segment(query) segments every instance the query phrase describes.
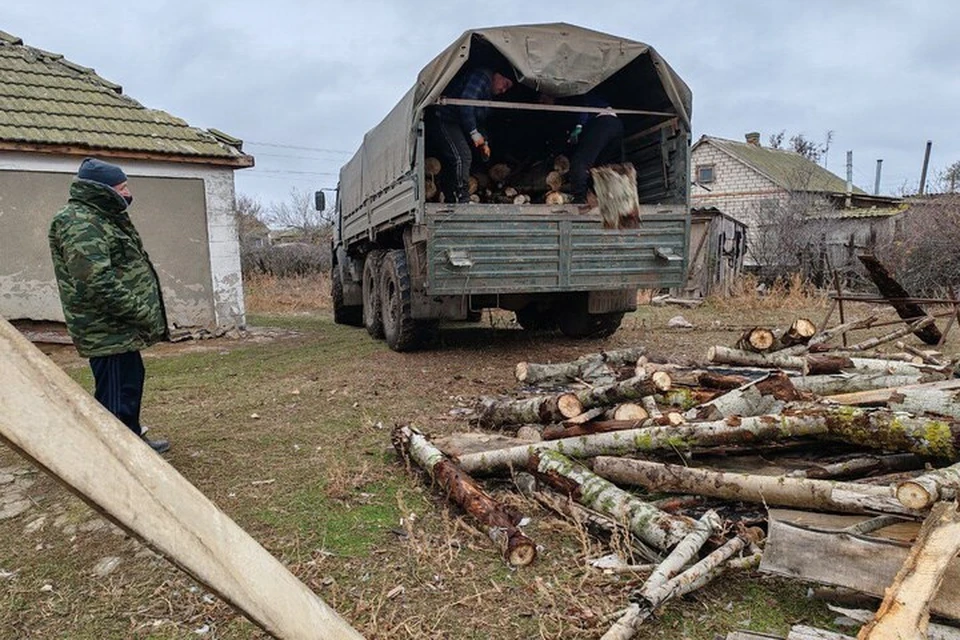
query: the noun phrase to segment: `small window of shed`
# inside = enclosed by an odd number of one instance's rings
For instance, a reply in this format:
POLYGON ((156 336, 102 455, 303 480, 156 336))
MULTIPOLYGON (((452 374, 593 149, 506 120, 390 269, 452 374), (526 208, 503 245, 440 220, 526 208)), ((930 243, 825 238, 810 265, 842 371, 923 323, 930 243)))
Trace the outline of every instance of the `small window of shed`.
POLYGON ((697 183, 711 183, 715 181, 714 165, 710 164, 711 165, 697 165, 697 183))

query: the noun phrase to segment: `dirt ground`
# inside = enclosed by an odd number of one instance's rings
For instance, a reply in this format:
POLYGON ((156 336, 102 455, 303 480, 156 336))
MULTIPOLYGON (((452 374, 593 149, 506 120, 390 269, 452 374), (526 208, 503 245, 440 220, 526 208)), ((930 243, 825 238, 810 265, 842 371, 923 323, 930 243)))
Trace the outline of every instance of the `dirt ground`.
MULTIPOLYGON (((556 334, 529 334, 515 327, 508 314, 486 315, 481 323, 445 328, 439 349, 398 355, 357 329, 335 325, 326 309, 277 310, 250 317, 251 329, 244 336, 161 345, 145 352, 148 376, 143 419, 155 435, 169 438, 174 446, 165 458, 368 638, 599 638, 644 575, 600 573, 586 561, 610 553, 609 546, 571 523, 518 496, 506 480, 488 481, 489 490, 532 519, 525 531, 542 547, 536 564, 516 571, 505 566, 489 539, 414 470, 406 468, 389 445, 390 428, 407 422, 436 437, 470 429, 463 413, 481 395, 517 393, 512 369, 517 361, 558 362, 603 349, 640 345, 675 359, 702 359, 711 344, 732 344, 745 327, 763 324, 781 325, 801 314, 820 323, 827 311, 823 299, 786 300, 712 303, 694 310, 644 306, 626 318, 623 328, 606 341, 573 341, 556 334), (694 329, 666 329, 667 319, 682 314, 694 329)), ((0 638, 265 638, 251 623, 166 561, 103 519, 50 478, 7 449, 0 450, 0 638)), ((784 634, 791 624, 803 623, 830 628, 834 617, 821 602, 806 597, 810 585, 751 574, 728 575, 704 590, 665 607, 640 637, 714 639, 738 628, 784 634)), ((85 363, 66 345, 41 345, 43 350, 88 390, 93 382, 85 363)), ((953 333, 945 349, 956 354, 960 341, 953 333)), ((848 308, 847 317, 869 312, 848 308)))

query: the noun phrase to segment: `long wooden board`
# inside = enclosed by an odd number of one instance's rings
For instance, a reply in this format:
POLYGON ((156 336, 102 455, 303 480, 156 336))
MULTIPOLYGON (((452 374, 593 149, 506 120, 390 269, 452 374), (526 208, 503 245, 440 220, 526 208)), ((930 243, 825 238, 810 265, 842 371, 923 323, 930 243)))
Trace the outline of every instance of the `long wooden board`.
MULTIPOLYGON (((759 571, 849 588, 882 598, 909 554, 910 545, 902 541, 876 536, 853 535, 840 530, 850 523, 849 516, 835 519, 839 526, 830 526, 823 520, 809 524, 800 524, 804 518, 815 515, 790 510, 770 509, 769 514, 769 530, 759 571)), ((960 621, 960 562, 955 557, 947 570, 941 588, 931 604, 931 612, 960 621)))
POLYGON ((113 416, 5 320, 0 317, 0 438, 63 483, 96 509, 218 594, 267 632, 282 640, 358 639, 363 637, 203 494, 113 416))

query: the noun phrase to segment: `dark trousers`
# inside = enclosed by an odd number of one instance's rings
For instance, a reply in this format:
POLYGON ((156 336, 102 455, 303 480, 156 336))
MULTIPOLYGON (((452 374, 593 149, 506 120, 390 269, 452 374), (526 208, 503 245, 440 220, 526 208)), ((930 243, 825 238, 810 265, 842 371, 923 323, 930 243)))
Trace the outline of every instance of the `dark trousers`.
POLYGON ((145 371, 139 350, 115 355, 89 358, 95 381, 95 399, 128 427, 137 435, 141 435, 140 413, 145 377, 145 371))
POLYGON ((586 203, 590 168, 604 164, 623 162, 623 125, 619 117, 604 115, 591 118, 585 125, 576 148, 570 159, 569 179, 575 203, 586 203))
POLYGON ((431 134, 428 146, 441 162, 441 168, 438 185, 444 195, 445 203, 461 203, 469 201, 468 183, 474 150, 459 124, 441 119, 437 114, 428 123, 432 125, 428 130, 431 134))

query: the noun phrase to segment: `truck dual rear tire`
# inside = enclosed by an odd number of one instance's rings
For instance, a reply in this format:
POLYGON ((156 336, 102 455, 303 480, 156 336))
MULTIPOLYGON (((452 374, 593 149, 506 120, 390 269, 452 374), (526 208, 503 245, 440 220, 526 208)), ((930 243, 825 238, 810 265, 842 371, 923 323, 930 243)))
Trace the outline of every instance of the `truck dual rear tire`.
POLYGON ((334 321, 338 324, 358 327, 363 325, 362 307, 358 306, 346 306, 344 303, 343 286, 338 266, 333 267, 331 278, 331 293, 333 308, 334 321))
POLYGON ((380 267, 380 290, 383 332, 386 343, 392 350, 400 352, 415 350, 421 345, 422 336, 421 325, 411 316, 411 284, 404 250, 391 250, 384 255, 380 267))
POLYGON ((605 338, 616 332, 620 326, 625 312, 618 312, 602 314, 590 314, 584 309, 575 308, 563 310, 558 317, 559 329, 565 336, 573 338, 605 338))
POLYGON ((382 302, 380 282, 380 269, 384 254, 383 250, 375 250, 367 254, 364 264, 362 278, 362 296, 363 324, 370 336, 376 339, 383 339, 384 333, 382 311, 382 302))

